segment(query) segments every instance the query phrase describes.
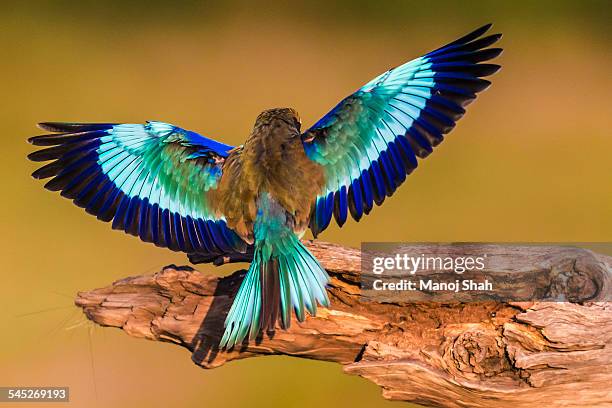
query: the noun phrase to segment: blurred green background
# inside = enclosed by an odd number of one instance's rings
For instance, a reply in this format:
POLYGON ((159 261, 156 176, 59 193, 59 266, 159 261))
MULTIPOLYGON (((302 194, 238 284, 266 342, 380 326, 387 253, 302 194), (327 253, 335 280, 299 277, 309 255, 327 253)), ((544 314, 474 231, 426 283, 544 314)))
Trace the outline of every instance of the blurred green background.
MULTIPOLYGON (((40 131, 33 126, 40 121, 86 121, 140 122, 149 119, 167 121, 234 144, 242 143, 261 109, 288 105, 299 109, 305 126, 312 123, 348 94, 379 73, 441 45, 489 21, 503 34, 502 71, 493 78, 493 86, 470 107, 469 112, 450 136, 393 197, 358 224, 351 221, 341 230, 332 226, 321 239, 357 246, 363 241, 612 241, 612 162, 609 3, 604 1, 457 1, 347 1, 253 2, 68 1, 3 3, 0 10, 3 146, 1 166, 5 186, 1 204, 2 295, 0 299, 0 385, 70 385, 73 407, 222 406, 227 407, 386 406, 377 387, 363 379, 342 374, 340 365, 278 357, 243 360, 208 372, 193 365, 188 351, 175 346, 133 339, 114 329, 93 328, 71 303, 76 291, 102 286, 125 276, 156 272, 162 265, 187 263, 185 257, 113 231, 57 195, 48 192, 28 175, 36 168, 24 158, 32 149, 24 140, 40 131)), ((200 266, 206 273, 226 273, 231 270, 200 266)))

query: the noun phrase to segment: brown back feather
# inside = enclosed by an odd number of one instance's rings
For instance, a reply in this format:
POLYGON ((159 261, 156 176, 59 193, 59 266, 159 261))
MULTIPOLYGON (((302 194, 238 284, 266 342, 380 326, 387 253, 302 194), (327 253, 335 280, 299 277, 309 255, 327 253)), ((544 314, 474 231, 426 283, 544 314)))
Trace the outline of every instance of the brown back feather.
POLYGON ((256 201, 261 192, 268 192, 287 212, 293 220, 295 233, 302 233, 307 228, 311 209, 317 196, 321 193, 325 181, 322 167, 306 156, 296 124, 299 120, 295 111, 288 109, 279 109, 264 112, 260 115, 250 136, 243 146, 233 150, 224 163, 222 176, 215 196, 213 200, 216 204, 217 211, 225 216, 228 226, 233 229, 248 242, 253 243, 253 225, 257 214, 256 201))

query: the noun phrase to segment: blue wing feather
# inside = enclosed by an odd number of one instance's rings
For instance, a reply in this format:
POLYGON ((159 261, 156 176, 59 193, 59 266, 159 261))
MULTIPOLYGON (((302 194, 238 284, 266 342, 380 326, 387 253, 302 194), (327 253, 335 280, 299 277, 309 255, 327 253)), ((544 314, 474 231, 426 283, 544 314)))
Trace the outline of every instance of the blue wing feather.
POLYGON ((351 215, 355 220, 359 221, 363 214, 363 202, 361 184, 360 180, 357 177, 352 183, 349 189, 348 194, 350 198, 348 203, 351 215))
POLYGON ((370 175, 367 170, 363 170, 359 179, 362 189, 363 204, 364 208, 363 210, 365 214, 369 214, 369 213, 373 207, 374 202, 373 199, 373 195, 370 175))
POLYGON ((325 190, 314 205, 310 226, 315 236, 327 227, 328 206, 323 202, 328 197, 333 197, 335 221, 341 226, 346 220, 347 207, 355 220, 370 212, 374 203, 381 205, 418 165, 417 158, 426 158, 452 129, 465 112, 464 107, 491 83, 483 78, 496 72, 500 66, 483 62, 496 58, 502 51, 498 48, 487 48, 502 38, 499 33, 482 37, 492 25, 486 25, 446 45, 380 75, 343 100, 303 134, 304 149, 308 157, 323 167, 327 182, 325 190))
POLYGON ((346 222, 348 213, 347 194, 347 190, 346 186, 342 186, 335 194, 334 201, 335 199, 335 205, 333 214, 335 219, 339 226, 341 226, 346 222))
POLYGON ((163 122, 148 122, 144 125, 130 124, 100 124, 44 123, 40 125, 43 129, 58 133, 33 137, 29 142, 46 148, 30 154, 29 158, 34 161, 53 161, 32 173, 35 178, 51 178, 44 187, 57 191, 103 221, 112 221, 112 227, 140 237, 143 241, 189 253, 228 254, 245 251, 247 245, 227 227, 222 217, 214 215, 205 199, 207 191, 215 188, 221 173, 219 165, 233 147, 163 122))

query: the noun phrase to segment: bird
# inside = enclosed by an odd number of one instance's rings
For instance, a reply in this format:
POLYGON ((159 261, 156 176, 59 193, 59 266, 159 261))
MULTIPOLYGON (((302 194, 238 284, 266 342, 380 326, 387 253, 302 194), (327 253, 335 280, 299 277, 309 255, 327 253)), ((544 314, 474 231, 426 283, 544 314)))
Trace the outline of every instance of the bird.
POLYGON ((43 187, 56 191, 102 221, 112 222, 112 228, 138 237, 143 241, 184 253, 224 257, 252 253, 252 260, 226 317, 219 348, 228 350, 256 339, 265 333, 290 327, 293 309, 297 321, 304 321, 307 313, 316 316, 318 306, 331 307, 327 291, 330 278, 326 271, 300 240, 308 229, 317 238, 334 220, 341 228, 350 217, 357 221, 382 204, 441 142, 465 113, 465 107, 492 83, 485 78, 497 72, 501 65, 489 63, 503 51, 493 46, 502 34, 487 34, 492 24, 487 24, 454 41, 387 71, 368 82, 343 100, 309 128, 302 132, 299 113, 293 108, 270 108, 257 116, 252 131, 241 146, 232 146, 168 123, 151 120, 141 124, 44 122, 38 126, 49 133, 29 138, 30 144, 44 147, 31 153, 27 157, 34 162, 47 162, 32 173, 35 179, 49 179, 43 187))

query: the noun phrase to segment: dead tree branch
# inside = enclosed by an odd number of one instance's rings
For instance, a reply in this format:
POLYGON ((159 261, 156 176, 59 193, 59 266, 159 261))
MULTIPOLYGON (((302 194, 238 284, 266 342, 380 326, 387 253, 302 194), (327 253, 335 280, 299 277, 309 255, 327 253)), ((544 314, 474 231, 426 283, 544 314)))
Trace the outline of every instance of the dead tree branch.
MULTIPOLYGON (((521 247, 521 257, 509 257, 491 271, 502 276, 527 276, 548 282, 551 294, 564 290, 576 303, 535 302, 525 303, 482 302, 478 303, 379 303, 360 292, 360 251, 320 242, 307 242, 309 248, 329 272, 331 309, 320 308, 316 317, 309 317, 302 323, 293 320, 290 330, 281 330, 229 352, 217 349, 225 318, 245 271, 221 278, 203 274, 188 267, 170 266, 153 275, 128 277, 103 288, 79 293, 76 302, 89 319, 100 325, 122 328, 128 335, 178 344, 191 350, 193 362, 205 368, 214 368, 236 359, 277 354, 337 362, 343 365, 346 373, 359 375, 381 386, 385 398, 442 407, 469 407, 594 406, 612 406, 612 306, 602 300, 602 292, 609 291, 612 280, 612 258, 581 249, 566 247, 521 247), (559 284, 569 270, 581 278, 559 284)), ((517 250, 512 246, 488 246, 487 251, 502 254, 517 250)), ((239 259, 198 259, 219 264, 239 259)))

